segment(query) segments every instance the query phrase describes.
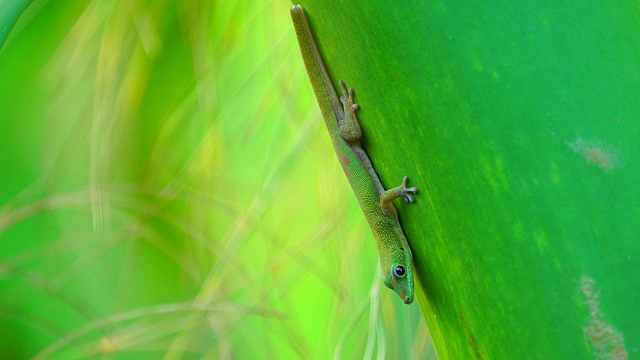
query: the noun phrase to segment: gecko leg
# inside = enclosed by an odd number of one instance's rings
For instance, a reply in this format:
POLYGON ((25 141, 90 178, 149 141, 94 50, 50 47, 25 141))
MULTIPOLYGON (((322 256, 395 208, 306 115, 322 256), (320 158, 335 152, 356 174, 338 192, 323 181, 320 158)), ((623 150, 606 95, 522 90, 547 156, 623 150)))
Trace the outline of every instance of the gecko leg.
POLYGON ((346 141, 351 142, 355 142, 360 140, 362 133, 355 113, 359 108, 358 104, 353 103, 354 95, 354 91, 351 87, 348 91, 343 80, 339 81, 343 94, 340 98, 341 103, 343 104, 344 118, 338 120, 338 128, 340 136, 346 141))
POLYGON ((408 177, 405 176, 401 185, 392 189, 388 190, 384 192, 380 195, 380 205, 384 214, 393 214, 395 209, 392 204, 392 201, 402 196, 407 202, 413 202, 414 200, 412 193, 414 194, 418 192, 418 189, 415 187, 407 188, 408 177))

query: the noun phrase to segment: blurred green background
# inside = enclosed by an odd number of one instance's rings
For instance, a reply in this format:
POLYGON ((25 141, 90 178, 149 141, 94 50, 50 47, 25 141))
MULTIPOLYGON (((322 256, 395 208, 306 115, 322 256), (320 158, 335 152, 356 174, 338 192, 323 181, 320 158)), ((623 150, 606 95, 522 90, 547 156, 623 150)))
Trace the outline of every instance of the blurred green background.
POLYGON ((287 0, 235 1, 134 1, 124 2, 72 0, 64 1, 35 1, 22 15, 0 52, 0 333, 0 354, 7 358, 231 358, 302 358, 359 357, 436 358, 417 304, 404 306, 392 291, 381 290, 376 244, 333 153, 301 59, 289 17, 287 0))

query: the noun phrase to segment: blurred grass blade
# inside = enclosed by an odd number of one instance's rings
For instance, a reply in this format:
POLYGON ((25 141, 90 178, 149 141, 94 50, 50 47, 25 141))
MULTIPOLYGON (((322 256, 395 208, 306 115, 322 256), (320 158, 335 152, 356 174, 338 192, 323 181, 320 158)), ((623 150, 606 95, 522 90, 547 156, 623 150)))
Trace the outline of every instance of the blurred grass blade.
POLYGON ((30 0, 2 0, 0 3, 0 48, 1 50, 9 34, 17 22, 19 18, 30 3, 30 0))

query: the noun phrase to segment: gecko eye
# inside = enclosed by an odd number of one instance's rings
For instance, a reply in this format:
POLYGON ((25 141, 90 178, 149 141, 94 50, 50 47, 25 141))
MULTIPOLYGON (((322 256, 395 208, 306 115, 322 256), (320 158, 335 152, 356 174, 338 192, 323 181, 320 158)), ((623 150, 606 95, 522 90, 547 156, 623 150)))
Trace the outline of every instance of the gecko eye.
POLYGON ((396 266, 393 270, 393 275, 398 278, 402 278, 406 273, 406 271, 404 267, 402 266, 396 266))

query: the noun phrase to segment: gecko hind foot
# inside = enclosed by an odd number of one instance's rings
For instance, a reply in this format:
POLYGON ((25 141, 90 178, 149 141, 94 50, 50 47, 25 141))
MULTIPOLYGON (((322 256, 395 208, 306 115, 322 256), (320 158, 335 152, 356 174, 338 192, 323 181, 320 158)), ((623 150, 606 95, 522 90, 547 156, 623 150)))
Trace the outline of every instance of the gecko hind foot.
POLYGON ((343 108, 345 112, 349 112, 353 113, 360 108, 357 103, 352 103, 355 96, 354 88, 349 88, 347 91, 346 85, 342 79, 339 82, 342 90, 343 94, 340 98, 341 103, 343 104, 343 108))
POLYGON ((351 87, 348 91, 343 80, 339 81, 343 94, 340 98, 340 100, 343 105, 344 114, 338 118, 338 128, 340 136, 346 141, 351 142, 355 142, 359 141, 362 135, 362 132, 357 119, 356 112, 359 108, 358 104, 353 103, 353 101, 355 94, 353 89, 351 87))
POLYGON ((406 202, 414 202, 414 197, 410 194, 412 193, 414 194, 418 192, 418 189, 415 187, 407 188, 406 186, 409 180, 407 176, 404 176, 402 184, 400 188, 401 195, 402 195, 406 202))

